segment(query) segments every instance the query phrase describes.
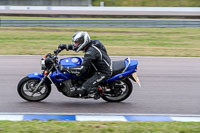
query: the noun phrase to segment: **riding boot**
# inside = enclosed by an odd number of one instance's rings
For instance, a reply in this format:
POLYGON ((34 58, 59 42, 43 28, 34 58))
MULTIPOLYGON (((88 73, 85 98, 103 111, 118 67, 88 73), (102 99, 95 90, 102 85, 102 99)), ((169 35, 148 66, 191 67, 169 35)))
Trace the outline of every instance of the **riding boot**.
POLYGON ((89 94, 92 94, 97 92, 98 90, 98 88, 97 87, 93 87, 88 90, 89 94))
POLYGON ((76 94, 76 88, 74 87, 73 87, 69 88, 69 90, 67 91, 67 95, 70 96, 75 96, 76 94))
POLYGON ((90 88, 89 93, 89 94, 93 94, 93 98, 96 100, 100 98, 100 94, 98 90, 98 87, 92 87, 94 88, 90 88))
POLYGON ((87 94, 87 90, 83 87, 79 88, 77 88, 77 94, 81 95, 82 96, 86 96, 87 94))

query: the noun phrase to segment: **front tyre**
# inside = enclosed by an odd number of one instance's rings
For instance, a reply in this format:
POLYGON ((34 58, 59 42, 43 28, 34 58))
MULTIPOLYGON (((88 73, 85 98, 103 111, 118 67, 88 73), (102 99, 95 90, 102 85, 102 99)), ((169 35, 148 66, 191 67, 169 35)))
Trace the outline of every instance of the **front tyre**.
POLYGON ((44 81, 40 87, 39 87, 38 91, 34 93, 33 90, 34 92, 35 87, 39 84, 40 80, 36 79, 28 78, 30 77, 26 77, 24 78, 18 83, 17 90, 19 95, 24 99, 31 102, 38 102, 43 100, 48 97, 51 91, 51 85, 50 85, 45 82, 44 81))
POLYGON ((109 102, 120 102, 126 99, 131 95, 133 88, 131 81, 127 78, 128 79, 121 80, 114 83, 113 86, 114 89, 113 94, 109 95, 104 95, 103 94, 102 99, 109 102))

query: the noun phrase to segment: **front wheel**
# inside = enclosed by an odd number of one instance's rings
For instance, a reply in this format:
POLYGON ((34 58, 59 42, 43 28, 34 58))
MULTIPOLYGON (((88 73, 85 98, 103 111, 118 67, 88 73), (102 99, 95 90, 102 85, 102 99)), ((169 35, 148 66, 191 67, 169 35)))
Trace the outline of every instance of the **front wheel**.
POLYGON ((102 98, 103 99, 106 101, 111 102, 120 102, 126 99, 131 95, 133 88, 131 81, 128 79, 123 79, 125 80, 116 81, 113 85, 113 94, 109 95, 103 95, 102 98))
POLYGON ((48 97, 51 91, 51 85, 48 84, 44 82, 39 88, 38 91, 34 92, 35 87, 39 84, 40 80, 36 79, 32 79, 28 77, 26 77, 22 79, 19 83, 17 87, 18 94, 24 99, 31 102, 37 102, 43 100, 48 97))

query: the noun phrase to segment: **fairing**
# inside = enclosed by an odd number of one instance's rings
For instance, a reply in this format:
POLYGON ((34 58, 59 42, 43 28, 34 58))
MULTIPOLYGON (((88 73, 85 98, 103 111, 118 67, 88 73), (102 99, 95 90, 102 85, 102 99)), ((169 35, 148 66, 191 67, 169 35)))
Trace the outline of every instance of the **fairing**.
POLYGON ((121 73, 114 76, 110 78, 105 81, 107 83, 111 83, 117 80, 122 79, 129 76, 133 73, 136 72, 136 68, 138 64, 138 61, 136 60, 131 60, 128 58, 126 59, 125 60, 125 68, 124 72, 121 73))

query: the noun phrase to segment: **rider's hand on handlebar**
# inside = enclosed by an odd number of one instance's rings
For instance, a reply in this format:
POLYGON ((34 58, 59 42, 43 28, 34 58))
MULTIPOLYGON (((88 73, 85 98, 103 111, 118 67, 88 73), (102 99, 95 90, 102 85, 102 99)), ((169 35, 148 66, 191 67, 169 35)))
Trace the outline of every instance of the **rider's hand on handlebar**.
POLYGON ((60 50, 66 49, 66 44, 60 44, 58 47, 58 49, 62 49, 60 50))
POLYGON ((52 57, 51 53, 47 53, 49 54, 46 54, 46 58, 49 57, 51 58, 52 57))
POLYGON ((63 50, 59 49, 55 49, 54 52, 55 55, 57 55, 63 50))

